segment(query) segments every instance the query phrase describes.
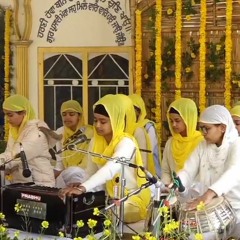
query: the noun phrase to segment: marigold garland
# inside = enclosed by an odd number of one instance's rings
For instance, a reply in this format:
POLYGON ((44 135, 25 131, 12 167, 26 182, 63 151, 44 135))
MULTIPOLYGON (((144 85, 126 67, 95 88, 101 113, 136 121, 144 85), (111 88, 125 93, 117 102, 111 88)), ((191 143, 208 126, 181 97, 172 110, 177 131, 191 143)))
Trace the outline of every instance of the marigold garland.
POLYGON ((182 48, 181 39, 182 21, 182 4, 183 6, 182 0, 177 0, 176 3, 176 24, 175 22, 176 27, 176 31, 175 50, 175 88, 176 86, 175 97, 176 99, 181 97, 181 73, 182 63, 181 58, 182 48))
MULTIPOLYGON (((10 33, 11 27, 10 23, 11 17, 11 11, 10 9, 6 9, 5 14, 5 23, 4 42, 4 49, 5 53, 4 60, 4 72, 5 76, 4 83, 4 99, 5 99, 10 96, 10 33)), ((6 142, 8 138, 8 136, 9 126, 5 120, 5 126, 4 124, 5 130, 5 134, 4 138, 6 142)))
POLYGON ((232 10, 233 12, 232 0, 228 0, 227 2, 226 0, 226 30, 225 49, 225 90, 224 94, 225 102, 225 106, 229 109, 230 109, 231 95, 231 85, 232 63, 232 10))
POLYGON ((140 10, 136 10, 135 15, 136 13, 136 35, 135 39, 136 53, 136 71, 135 75, 136 89, 136 93, 140 95, 141 95, 142 85, 142 23, 141 12, 140 10))
POLYGON ((161 56, 162 54, 161 50, 162 40, 161 36, 162 24, 161 26, 162 18, 162 0, 157 0, 156 3, 156 19, 155 23, 156 33, 156 37, 155 64, 155 69, 156 77, 155 75, 156 86, 155 84, 156 92, 155 98, 156 100, 156 115, 155 119, 157 132, 159 139, 159 144, 161 141, 161 86, 161 74, 162 61, 161 56))
POLYGON ((199 54, 200 67, 199 65, 200 70, 200 74, 199 78, 200 80, 199 93, 199 104, 200 112, 201 112, 205 109, 206 103, 206 23, 207 7, 206 0, 202 0, 201 3, 201 12, 200 31, 200 37, 199 41, 200 45, 199 54))

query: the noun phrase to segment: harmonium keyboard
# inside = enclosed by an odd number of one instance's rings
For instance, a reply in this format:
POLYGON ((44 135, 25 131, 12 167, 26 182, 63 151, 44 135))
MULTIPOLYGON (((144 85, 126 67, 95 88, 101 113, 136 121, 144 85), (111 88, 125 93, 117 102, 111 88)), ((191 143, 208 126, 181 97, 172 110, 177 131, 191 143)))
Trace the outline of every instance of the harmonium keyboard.
POLYGON ((104 218, 93 215, 93 210, 96 206, 100 209, 105 207, 105 191, 94 192, 90 192, 77 196, 68 197, 63 201, 59 196, 59 190, 61 189, 35 185, 34 183, 14 184, 4 186, 2 190, 2 211, 5 215, 7 226, 12 228, 35 233, 41 233, 41 225, 42 221, 49 221, 49 227, 43 231, 45 234, 54 235, 58 235, 60 230, 68 236, 75 236, 77 231, 78 236, 84 237, 89 233, 89 229, 87 227, 87 222, 90 218, 98 221, 95 231, 97 232, 101 232, 104 218), (77 220, 83 220, 85 224, 83 228, 78 230, 76 224, 77 220), (19 211, 16 211, 16 204, 21 207, 19 211))

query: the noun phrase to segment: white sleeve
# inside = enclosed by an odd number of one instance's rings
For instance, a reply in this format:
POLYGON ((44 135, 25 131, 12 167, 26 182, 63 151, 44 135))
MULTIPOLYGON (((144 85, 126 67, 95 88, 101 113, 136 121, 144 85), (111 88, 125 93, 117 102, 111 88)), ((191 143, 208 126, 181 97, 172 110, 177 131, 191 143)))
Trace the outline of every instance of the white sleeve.
POLYGON ((177 173, 178 177, 179 176, 182 183, 185 188, 187 188, 191 187, 192 184, 198 175, 200 167, 201 157, 201 149, 202 144, 200 143, 195 149, 187 160, 184 165, 184 168, 177 173))
POLYGON ((233 189, 235 187, 239 186, 240 184, 240 176, 239 172, 240 166, 240 158, 239 160, 240 152, 240 138, 238 138, 235 142, 231 144, 228 151, 228 155, 227 159, 225 163, 225 170, 224 172, 218 180, 209 187, 211 189, 219 196, 220 196, 227 193, 233 189))
MULTIPOLYGON (((117 173, 121 173, 121 168, 122 170, 121 164, 111 160, 107 160, 107 161, 104 166, 103 166, 93 175, 85 182, 82 185, 86 188, 87 192, 96 187, 106 183, 106 181, 113 179, 113 178, 117 173)), ((124 137, 118 144, 116 147, 114 152, 111 158, 121 158, 130 159, 135 151, 136 146, 135 144, 130 138, 124 137)))
POLYGON ((141 154, 143 162, 144 169, 145 168, 147 168, 148 157, 148 153, 143 151, 141 151, 141 149, 143 150, 147 150, 147 142, 145 134, 145 130, 142 128, 137 128, 134 133, 134 136, 138 144, 141 154))

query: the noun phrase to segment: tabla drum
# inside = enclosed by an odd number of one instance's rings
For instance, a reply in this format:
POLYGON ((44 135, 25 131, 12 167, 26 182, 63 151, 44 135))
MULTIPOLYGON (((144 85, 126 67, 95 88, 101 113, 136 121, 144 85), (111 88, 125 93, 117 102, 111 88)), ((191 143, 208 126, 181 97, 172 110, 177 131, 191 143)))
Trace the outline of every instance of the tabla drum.
POLYGON ((147 215, 144 226, 144 231, 147 232, 153 232, 154 230, 154 226, 158 226, 162 219, 161 218, 159 214, 159 208, 163 206, 165 206, 169 207, 169 214, 171 219, 172 219, 178 220, 179 211, 179 203, 177 198, 175 194, 168 194, 162 193, 160 197, 160 201, 153 200, 149 203, 147 215))
POLYGON ((225 239, 224 237, 228 236, 236 225, 236 221, 237 219, 235 213, 230 204, 224 197, 219 197, 213 199, 210 203, 206 205, 204 210, 198 211, 197 210, 189 211, 186 210, 186 205, 182 204, 180 207, 179 217, 180 227, 181 230, 188 231, 191 233, 199 233, 203 234, 208 233, 213 233, 217 239, 225 239))

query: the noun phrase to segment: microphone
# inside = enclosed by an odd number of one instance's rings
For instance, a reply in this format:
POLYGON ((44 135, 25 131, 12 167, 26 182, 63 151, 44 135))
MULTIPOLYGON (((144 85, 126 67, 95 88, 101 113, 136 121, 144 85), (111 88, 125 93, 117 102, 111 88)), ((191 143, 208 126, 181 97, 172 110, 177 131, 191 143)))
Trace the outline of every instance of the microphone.
POLYGON ((22 143, 20 143, 20 153, 19 153, 22 164, 23 169, 22 174, 25 178, 27 178, 31 176, 31 172, 29 168, 26 156, 23 148, 22 143))
POLYGON ((72 141, 79 137, 79 135, 83 134, 85 132, 86 128, 84 127, 82 127, 79 129, 71 136, 64 142, 64 145, 71 143, 72 141))
POLYGON ((60 150, 55 153, 58 154, 59 154, 67 150, 73 150, 75 145, 80 144, 78 143, 82 143, 88 140, 86 136, 87 135, 81 134, 78 138, 65 146, 60 150))
POLYGON ((147 180, 156 186, 156 188, 160 188, 162 186, 161 182, 159 182, 157 177, 154 176, 147 170, 142 166, 139 166, 140 169, 145 173, 147 180))

